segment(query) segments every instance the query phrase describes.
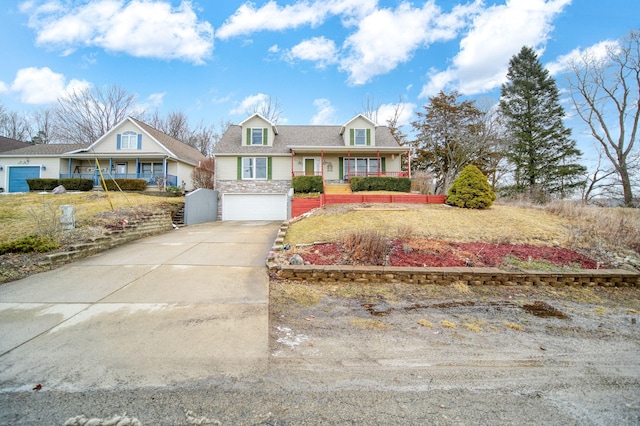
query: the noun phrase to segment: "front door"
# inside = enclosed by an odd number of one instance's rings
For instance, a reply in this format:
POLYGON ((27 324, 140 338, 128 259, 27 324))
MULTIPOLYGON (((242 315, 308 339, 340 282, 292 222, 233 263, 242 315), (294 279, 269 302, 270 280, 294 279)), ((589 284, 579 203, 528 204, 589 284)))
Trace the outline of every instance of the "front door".
POLYGON ((125 163, 120 163, 116 164, 116 175, 124 175, 126 178, 127 170, 127 164, 125 163))
POLYGON ((304 160, 305 168, 305 175, 311 176, 315 175, 315 159, 311 158, 307 158, 304 160))

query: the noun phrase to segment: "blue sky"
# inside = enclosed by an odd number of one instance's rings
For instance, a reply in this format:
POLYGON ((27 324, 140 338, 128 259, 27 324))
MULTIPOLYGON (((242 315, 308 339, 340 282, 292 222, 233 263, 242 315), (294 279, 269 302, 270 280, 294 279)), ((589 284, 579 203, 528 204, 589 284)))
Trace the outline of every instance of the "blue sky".
MULTIPOLYGON (((238 1, 118 0, 73 1, 65 0, 4 0, 0 6, 0 104, 10 111, 25 112, 53 105, 58 97, 77 87, 118 85, 137 95, 140 106, 163 115, 171 111, 184 111, 193 123, 214 124, 224 120, 240 123, 255 104, 269 96, 278 102, 283 113, 279 124, 342 124, 363 110, 367 97, 381 106, 379 122, 400 102, 404 104, 402 122, 409 123, 429 98, 440 90, 457 90, 469 99, 489 98, 497 101, 510 59, 524 45, 533 46, 561 86, 567 59, 583 51, 602 52, 606 44, 640 27, 640 3, 636 0, 551 0, 461 1, 305 0, 238 1)), ((591 142, 582 136, 585 127, 575 121, 574 136, 583 147, 591 142)))

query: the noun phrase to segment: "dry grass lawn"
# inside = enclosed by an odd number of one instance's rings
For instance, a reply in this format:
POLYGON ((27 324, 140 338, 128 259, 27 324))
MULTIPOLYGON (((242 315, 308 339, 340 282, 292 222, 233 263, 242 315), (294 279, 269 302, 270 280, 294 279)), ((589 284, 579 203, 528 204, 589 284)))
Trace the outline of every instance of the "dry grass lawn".
MULTIPOLYGON (((31 234, 37 233, 39 226, 45 226, 52 221, 59 221, 59 210, 61 205, 73 205, 75 214, 76 223, 78 227, 96 224, 97 220, 95 216, 112 210, 110 203, 104 192, 80 192, 54 195, 50 193, 39 193, 1 194, 0 199, 0 242, 10 241, 31 234)), ((184 202, 184 197, 160 197, 148 195, 141 193, 117 193, 110 193, 114 209, 121 209, 134 208, 155 211, 163 204, 184 202)))
POLYGON ((381 205, 373 205, 369 208, 354 209, 353 205, 327 206, 316 214, 292 224, 287 234, 287 242, 292 244, 309 243, 323 241, 336 241, 355 230, 378 230, 388 237, 406 236, 462 242, 492 242, 528 243, 535 245, 564 245, 568 243, 572 220, 548 213, 540 209, 532 209, 503 205, 496 205, 486 210, 459 209, 443 205, 402 205, 402 210, 376 209, 381 205))

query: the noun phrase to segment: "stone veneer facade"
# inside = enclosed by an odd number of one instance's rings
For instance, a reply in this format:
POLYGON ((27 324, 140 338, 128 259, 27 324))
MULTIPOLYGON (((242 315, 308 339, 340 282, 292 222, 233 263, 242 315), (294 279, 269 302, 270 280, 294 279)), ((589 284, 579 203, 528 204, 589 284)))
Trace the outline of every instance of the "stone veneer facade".
POLYGON ((218 180, 216 183, 216 189, 220 194, 225 193, 287 193, 291 187, 291 180, 218 180))

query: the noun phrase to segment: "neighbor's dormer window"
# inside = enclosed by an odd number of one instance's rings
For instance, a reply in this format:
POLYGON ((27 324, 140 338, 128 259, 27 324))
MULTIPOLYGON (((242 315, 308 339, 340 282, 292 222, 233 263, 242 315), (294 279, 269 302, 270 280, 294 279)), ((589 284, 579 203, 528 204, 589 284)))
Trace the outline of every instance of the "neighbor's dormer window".
POLYGON ((127 131, 122 133, 121 140, 121 149, 137 149, 138 141, 137 133, 136 133, 132 131, 127 131))
POLYGON ((357 145, 366 145, 366 130, 364 129, 355 129, 354 140, 354 144, 357 145))

